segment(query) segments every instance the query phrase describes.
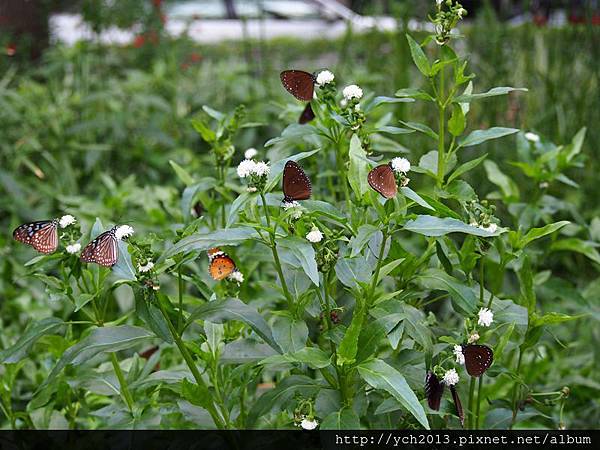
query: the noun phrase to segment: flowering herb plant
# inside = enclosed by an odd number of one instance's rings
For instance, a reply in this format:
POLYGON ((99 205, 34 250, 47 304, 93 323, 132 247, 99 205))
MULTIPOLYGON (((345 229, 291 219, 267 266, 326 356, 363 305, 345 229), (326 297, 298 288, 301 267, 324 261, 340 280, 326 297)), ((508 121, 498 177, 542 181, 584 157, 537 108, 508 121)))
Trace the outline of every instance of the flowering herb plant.
POLYGON ((315 74, 293 70, 282 76, 285 88, 304 103, 291 105, 283 112, 298 121, 260 147, 237 152, 232 139, 241 128, 255 126, 241 106, 228 115, 207 107, 191 124, 210 148, 215 176, 199 179, 181 164, 171 164, 184 186, 177 222, 162 231, 138 230, 128 223, 106 228, 99 219, 83 236, 74 216, 23 225, 15 230, 15 238, 43 253, 27 263, 28 275, 45 282, 49 296, 64 300, 55 316, 33 321, 25 333, 0 352, 8 380, 1 389, 2 410, 13 427, 27 427, 35 410, 63 418, 74 428, 85 411, 93 415, 102 427, 166 427, 175 422, 204 428, 414 428, 514 426, 530 414, 544 414, 551 426, 562 426, 569 388, 528 381, 523 362, 531 360, 543 334, 550 326, 578 318, 537 305, 535 284, 549 275, 535 247, 543 238, 557 250, 574 250, 579 245, 575 238, 556 240, 555 235, 570 223, 552 220, 543 195, 549 184, 570 180, 561 172, 576 165, 583 134, 570 145, 551 149, 559 163, 550 163, 539 136, 500 126, 467 131, 471 103, 525 89, 499 86, 477 94, 467 60, 452 49, 453 30, 466 11, 456 0, 437 1, 432 18, 436 31, 420 43, 406 35, 412 59, 425 81, 423 89, 403 87, 393 97, 376 96, 354 83, 340 83, 341 75, 325 69, 315 74), (464 150, 517 133, 523 159, 517 165, 541 192, 526 216, 519 207, 518 190, 486 153, 469 160, 464 150), (24 412, 15 412, 10 401, 15 374, 36 356, 27 350, 45 341, 58 343, 48 375, 40 381, 24 412), (408 105, 425 101, 436 113, 436 124, 416 123, 387 111, 400 103, 408 105), (432 145, 418 158, 387 136, 423 134, 432 145), (467 181, 467 174, 482 167, 499 191, 483 199, 467 181), (508 208, 512 223, 501 223, 496 208, 508 208), (447 385, 453 401, 442 395, 447 385), (125 315, 114 304, 124 302, 125 315))

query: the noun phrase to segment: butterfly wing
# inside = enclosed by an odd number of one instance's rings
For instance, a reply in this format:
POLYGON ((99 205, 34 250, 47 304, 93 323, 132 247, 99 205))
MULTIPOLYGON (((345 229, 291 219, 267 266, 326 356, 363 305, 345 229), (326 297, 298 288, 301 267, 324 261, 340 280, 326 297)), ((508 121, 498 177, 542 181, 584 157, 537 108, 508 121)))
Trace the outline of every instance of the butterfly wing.
POLYGON ((222 254, 213 258, 209 265, 209 273, 212 278, 219 281, 225 278, 229 275, 236 270, 236 266, 233 260, 226 254, 222 254))
POLYGON ((101 234, 85 246, 80 257, 83 262, 90 263, 96 263, 105 267, 112 267, 118 261, 118 243, 115 234, 115 228, 112 229, 101 234))
POLYGON ((284 195, 284 201, 292 201, 309 199, 311 195, 311 184, 309 179, 301 167, 295 162, 290 160, 286 162, 283 173, 283 183, 282 187, 284 195))
POLYGON ((314 94, 314 87, 315 79, 312 74, 304 71, 296 70, 288 70, 281 72, 280 77, 282 84, 286 90, 299 100, 308 101, 312 101, 314 94))
POLYGON ((305 124, 311 121, 315 118, 315 115, 310 102, 309 102, 304 109, 300 116, 298 120, 299 124, 305 124))
POLYGON ((456 407, 458 417, 459 417, 462 426, 464 427, 464 411, 457 391, 455 386, 453 384, 450 388, 451 394, 456 407))
POLYGON ((426 375, 425 384, 425 392, 429 407, 434 410, 438 411, 440 407, 440 404, 444 389, 445 385, 441 383, 433 372, 429 371, 426 375))
POLYGON ((31 246, 40 253, 47 254, 53 253, 58 247, 58 222, 55 220, 43 220, 45 221, 40 221, 24 224, 15 229, 13 233, 13 239, 31 246))
POLYGON ((385 198, 389 199, 395 197, 397 193, 397 186, 395 177, 393 171, 389 165, 385 164, 386 165, 380 165, 371 170, 368 175, 368 183, 372 188, 385 198))
POLYGON ((465 364, 468 374, 474 377, 479 377, 490 367, 493 361, 493 351, 488 347, 484 345, 472 344, 463 345, 463 352, 465 359, 465 364))

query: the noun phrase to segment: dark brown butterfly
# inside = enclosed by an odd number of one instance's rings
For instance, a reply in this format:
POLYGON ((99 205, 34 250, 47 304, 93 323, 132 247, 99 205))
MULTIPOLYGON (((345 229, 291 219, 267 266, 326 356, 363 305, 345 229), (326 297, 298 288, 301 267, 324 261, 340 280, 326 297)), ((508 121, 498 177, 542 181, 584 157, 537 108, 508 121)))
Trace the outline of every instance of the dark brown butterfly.
POLYGON ((280 78, 284 88, 296 98, 303 101, 312 101, 314 94, 314 90, 315 78, 313 74, 299 70, 287 70, 280 73, 280 78))
POLYGON ((460 420, 462 426, 464 427, 464 411, 457 391, 455 385, 451 385, 449 388, 451 392, 453 400, 455 404, 457 412, 457 414, 460 420))
POLYGON ((209 262, 209 275, 215 280, 220 281, 227 277, 237 270, 235 263, 226 253, 217 248, 213 248, 207 251, 209 262))
POLYGON ((465 358, 465 364, 468 374, 474 377, 479 377, 490 367, 493 361, 493 351, 488 347, 484 345, 472 344, 466 344, 461 347, 465 358))
POLYGON ((315 117, 314 111, 312 109, 311 103, 309 102, 304 109, 299 118, 298 123, 301 124, 305 124, 313 120, 315 117))
POLYGON ((398 190, 395 176, 390 164, 383 164, 385 165, 380 165, 371 170, 368 175, 368 182, 371 187, 386 199, 392 198, 396 196, 398 190))
POLYGON ((59 220, 57 219, 32 222, 24 224, 16 228, 13 232, 13 239, 31 246, 40 253, 47 254, 53 253, 58 247, 58 228, 59 220))
POLYGON ((310 199, 311 193, 311 184, 309 179, 301 167, 294 161, 288 160, 285 165, 283 173, 283 179, 282 188, 284 195, 284 199, 283 201, 288 203, 293 201, 310 199))
POLYGON ((444 390, 445 385, 439 381, 436 375, 432 371, 428 371, 426 375, 425 382, 425 392, 428 404, 431 409, 438 411, 440 407, 440 403, 444 390))
POLYGON ((107 231, 102 233, 85 246, 80 257, 83 262, 90 263, 96 263, 105 267, 111 267, 117 262, 119 254, 118 247, 118 241, 116 237, 116 231, 119 226, 115 226, 107 231))

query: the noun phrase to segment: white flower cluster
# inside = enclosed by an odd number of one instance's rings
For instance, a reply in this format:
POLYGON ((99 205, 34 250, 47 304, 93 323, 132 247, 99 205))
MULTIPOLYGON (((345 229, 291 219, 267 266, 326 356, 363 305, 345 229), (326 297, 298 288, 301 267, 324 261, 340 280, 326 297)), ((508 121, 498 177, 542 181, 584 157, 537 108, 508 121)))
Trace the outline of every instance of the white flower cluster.
POLYGON ((70 254, 74 254, 80 251, 81 248, 81 244, 77 242, 66 246, 66 252, 70 254))
POLYGON ((540 140, 540 136, 532 132, 526 132, 524 136, 528 141, 533 142, 539 142, 540 140))
POLYGON ((446 371, 443 377, 442 381, 445 385, 450 386, 452 386, 458 383, 460 379, 458 374, 454 368, 451 369, 446 371))
POLYGON ((117 240, 121 240, 125 238, 127 238, 134 234, 134 228, 128 225, 120 225, 115 231, 115 237, 117 240))
POLYGON ((334 75, 331 71, 327 70, 323 70, 317 75, 316 80, 316 84, 320 86, 323 86, 330 83, 334 80, 335 76, 334 75))
POLYGON ((250 160, 254 158, 258 153, 258 151, 254 148, 249 148, 245 151, 244 156, 246 160, 250 160))
POLYGON ((363 91, 359 86, 355 85, 348 85, 350 86, 346 86, 343 90, 343 94, 345 101, 349 101, 353 99, 357 99, 357 100, 361 99, 363 95, 363 91))
POLYGON ((458 345, 454 345, 453 351, 456 359, 456 363, 462 365, 465 363, 465 357, 462 350, 462 346, 458 345))
POLYGON ((239 284, 243 283, 244 281, 244 276, 242 272, 236 269, 230 274, 229 274, 227 278, 232 281, 236 282, 239 284))
POLYGON ((296 220, 300 218, 303 214, 303 210, 299 202, 295 201, 290 201, 292 202, 283 202, 282 205, 283 209, 287 211, 292 210, 291 213, 291 217, 296 220))
POLYGON ((317 420, 313 418, 311 419, 304 416, 301 421, 299 426, 303 429, 308 430, 312 430, 316 429, 318 425, 318 421, 317 420))
POLYGON ((322 233, 317 227, 313 227, 310 232, 306 235, 306 239, 310 242, 312 243, 316 243, 320 242, 323 238, 323 234, 322 233))
POLYGON ((65 228, 77 222, 74 216, 70 215, 64 215, 59 219, 59 223, 60 227, 64 229, 65 228))
POLYGON ((256 162, 250 159, 246 159, 239 163, 237 170, 237 173, 240 178, 245 178, 253 176, 260 177, 267 176, 270 172, 270 165, 264 161, 256 162))
POLYGON ((478 313, 478 325, 488 327, 493 323, 493 313, 490 309, 486 308, 481 308, 478 313))
POLYGON ((468 343, 471 344, 479 340, 480 337, 478 333, 477 332, 473 332, 469 337, 468 339, 468 343))
POLYGON ((410 171, 411 167, 411 163, 405 158, 399 157, 394 157, 390 162, 390 164, 393 170, 397 173, 405 174, 410 171))
POLYGON ((154 263, 150 260, 149 260, 143 265, 138 265, 138 271, 141 273, 146 273, 153 269, 154 265, 154 263))

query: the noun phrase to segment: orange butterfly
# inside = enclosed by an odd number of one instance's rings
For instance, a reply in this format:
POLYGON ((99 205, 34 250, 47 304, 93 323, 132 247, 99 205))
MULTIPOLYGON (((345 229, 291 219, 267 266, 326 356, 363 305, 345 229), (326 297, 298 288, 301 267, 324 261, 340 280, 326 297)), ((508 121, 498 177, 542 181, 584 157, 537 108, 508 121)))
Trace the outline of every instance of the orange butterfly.
POLYGON ((207 251, 209 262, 209 266, 208 270, 211 277, 218 281, 222 280, 230 275, 237 270, 235 263, 226 253, 217 248, 212 248, 207 251))

